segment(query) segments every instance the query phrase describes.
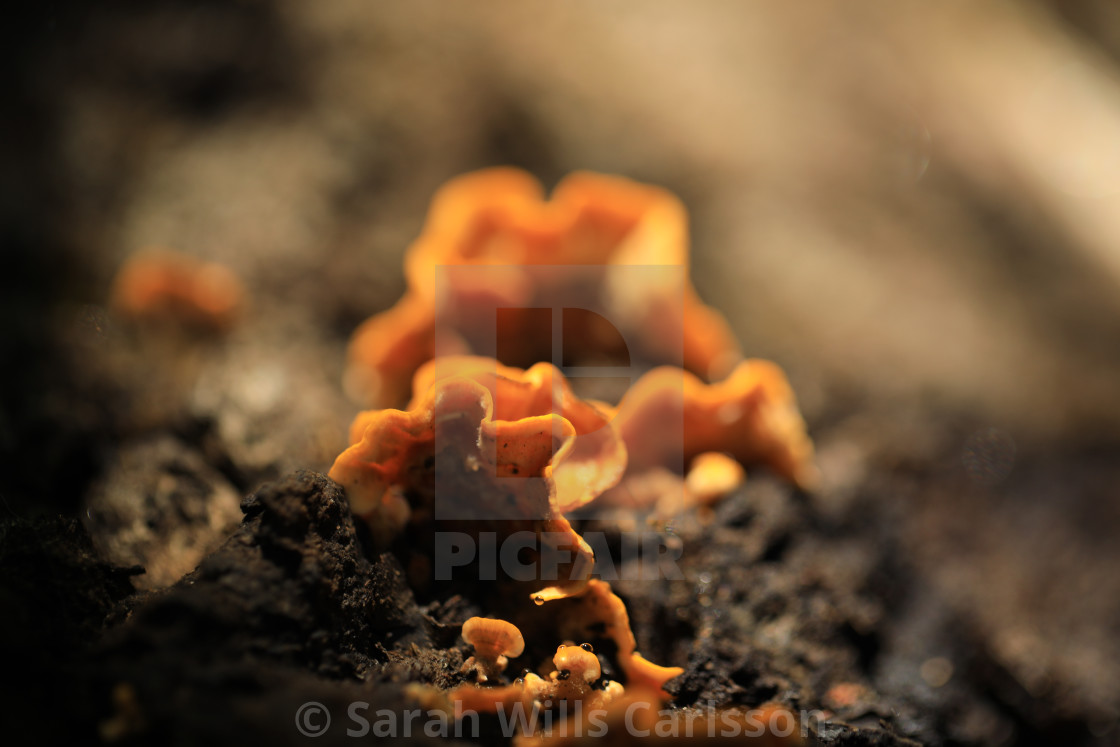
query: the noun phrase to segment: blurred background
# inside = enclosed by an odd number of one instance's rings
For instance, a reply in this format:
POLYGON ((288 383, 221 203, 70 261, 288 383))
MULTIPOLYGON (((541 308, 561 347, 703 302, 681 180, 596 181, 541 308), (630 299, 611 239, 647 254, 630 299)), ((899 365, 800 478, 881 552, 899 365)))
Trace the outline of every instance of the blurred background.
POLYGON ((374 10, 361 2, 244 2, 51 4, 5 29, 9 88, 4 205, 9 260, 41 283, 11 272, 6 300, 17 316, 51 289, 70 303, 102 303, 111 274, 127 254, 154 243, 221 260, 247 279, 259 304, 321 304, 340 334, 402 290, 399 260, 437 186, 453 174, 493 163, 521 164, 550 184, 575 167, 613 172, 664 185, 682 196, 692 212, 696 282, 707 301, 726 310, 749 353, 781 360, 806 387, 838 385, 943 398, 1000 423, 1050 433, 1116 427, 1120 346, 1113 343, 1120 311, 1120 196, 1114 175, 1120 163, 1120 89, 1116 74, 1120 11, 1107 2, 1025 3, 999 8, 966 4, 801 3, 788 8, 729 4, 497 4, 481 10, 434 2, 391 3, 374 10))
MULTIPOLYGON (((818 443, 826 484, 818 509, 837 512, 882 474, 907 475, 905 490, 892 481, 885 512, 901 512, 899 536, 936 589, 978 626, 983 642, 1025 692, 1054 701, 1101 733, 1115 733, 1120 686, 1118 551, 1111 546, 1120 525, 1120 153, 1120 6, 1108 0, 1001 3, 593 3, 305 1, 31 3, 1 29, 4 79, 2 345, 4 368, 0 433, 7 510, 82 512, 94 528, 152 464, 185 463, 205 496, 223 495, 218 528, 237 520, 236 497, 290 468, 328 468, 355 410, 339 389, 345 342, 358 321, 392 304, 403 291, 401 255, 420 227, 432 192, 450 176, 494 163, 522 166, 550 185, 574 168, 617 173, 674 190, 691 211, 694 281, 705 301, 726 313, 749 355, 774 359, 788 371, 818 443), (106 305, 113 274, 130 253, 162 245, 230 266, 246 285, 250 304, 241 323, 218 342, 135 331, 114 318, 106 305)), ((168 559, 164 583, 179 577, 214 539, 203 532, 186 558, 168 559)))

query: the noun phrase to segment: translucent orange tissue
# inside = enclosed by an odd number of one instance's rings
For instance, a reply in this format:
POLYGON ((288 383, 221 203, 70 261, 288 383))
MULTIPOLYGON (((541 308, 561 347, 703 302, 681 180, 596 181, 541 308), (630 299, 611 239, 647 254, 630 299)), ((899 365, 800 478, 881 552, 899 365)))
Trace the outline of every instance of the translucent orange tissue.
POLYGON ((770 361, 752 359, 741 362, 726 379, 708 385, 683 370, 664 366, 649 372, 635 382, 614 412, 614 423, 628 449, 628 471, 623 481, 599 502, 616 507, 644 509, 658 506, 659 513, 670 514, 697 505, 711 503, 741 483, 745 477, 740 465, 763 464, 803 489, 812 490, 818 480, 813 447, 792 390, 782 369, 770 361))
MULTIPOLYGON (((740 358, 739 348, 723 315, 700 302, 688 279, 689 254, 687 213, 680 201, 667 190, 612 176, 577 171, 561 181, 547 201, 537 180, 518 169, 493 168, 461 176, 446 183, 433 199, 425 225, 405 256, 406 294, 393 308, 372 317, 357 329, 349 345, 346 384, 351 396, 375 406, 396 406, 406 397, 412 372, 437 354, 471 353, 494 355, 507 364, 527 366, 542 359, 555 362, 547 335, 539 334, 540 315, 509 313, 496 320, 491 308, 534 310, 569 283, 587 292, 588 276, 575 268, 600 267, 593 296, 611 323, 623 331, 628 344, 621 354, 640 354, 650 360, 681 364, 705 378, 724 376, 740 358), (664 276, 639 283, 619 268, 675 268, 679 282, 666 282, 664 276), (438 275, 436 269, 451 266, 486 268, 485 272, 438 275), (496 324, 500 341, 494 350, 478 341, 491 339, 496 324)), ((595 313, 574 318, 565 338, 580 340, 584 357, 619 354, 620 337, 602 334, 595 313)))
POLYGON ((574 532, 564 514, 587 503, 618 482, 626 467, 626 449, 601 406, 575 398, 558 369, 543 363, 522 371, 487 359, 465 356, 442 358, 424 365, 414 377, 414 396, 405 411, 389 409, 362 412, 351 428, 351 446, 337 458, 329 476, 344 487, 354 513, 366 521, 378 542, 385 546, 409 526, 439 519, 468 522, 473 532, 492 528, 506 535, 514 531, 533 531, 542 545, 568 553, 569 561, 558 570, 561 581, 534 594, 538 602, 570 596, 584 588, 593 568, 594 555, 585 541, 574 532))

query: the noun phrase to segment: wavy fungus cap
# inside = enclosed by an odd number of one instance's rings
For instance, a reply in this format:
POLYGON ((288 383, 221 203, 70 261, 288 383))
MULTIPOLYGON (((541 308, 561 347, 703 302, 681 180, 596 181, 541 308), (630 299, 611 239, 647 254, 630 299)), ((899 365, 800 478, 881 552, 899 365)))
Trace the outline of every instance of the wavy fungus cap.
POLYGON ((503 366, 492 360, 474 357, 451 357, 430 362, 415 374, 413 398, 406 411, 378 410, 360 413, 351 428, 351 446, 337 458, 329 476, 344 487, 354 513, 366 521, 379 544, 386 545, 413 521, 440 519, 441 507, 458 519, 493 522, 510 532, 510 526, 534 531, 544 544, 557 543, 556 549, 571 553, 571 561, 560 568, 560 582, 535 594, 538 602, 572 595, 586 584, 595 558, 588 544, 574 532, 564 514, 591 501, 619 481, 626 467, 626 448, 601 406, 575 398, 559 370, 546 363, 524 370, 503 366))
POLYGON ((763 464, 804 490, 812 490, 818 481, 813 445, 785 374, 775 363, 752 358, 739 364, 726 379, 708 385, 684 370, 668 367, 654 369, 637 380, 615 410, 614 422, 628 449, 628 471, 621 484, 607 493, 603 503, 618 507, 642 509, 657 505, 660 512, 670 514, 694 505, 711 503, 741 484, 746 477, 740 465, 763 464))
POLYGON ((726 452, 744 464, 763 463, 785 478, 804 488, 811 488, 818 478, 813 460, 813 445, 799 411, 794 393, 781 367, 769 361, 753 359, 741 362, 726 379, 708 385, 686 372, 668 368, 652 370, 636 382, 619 406, 616 422, 631 453, 631 463, 635 466, 659 462, 666 456, 654 425, 670 411, 682 422, 684 458, 689 459, 706 452, 726 452))
POLYGON ((521 631, 513 624, 500 619, 476 617, 472 617, 464 623, 461 634, 463 639, 473 646, 475 654, 464 663, 463 672, 474 672, 479 682, 488 682, 498 678, 508 665, 508 657, 518 657, 524 652, 525 644, 521 631))
MULTIPOLYGON (((540 184, 524 171, 496 167, 464 175, 447 182, 434 196, 423 231, 405 253, 406 294, 393 308, 372 317, 356 329, 348 351, 347 388, 354 398, 381 406, 397 404, 406 394, 410 373, 438 353, 497 352, 476 347, 495 319, 478 317, 479 308, 532 308, 544 296, 556 296, 567 284, 586 285, 588 276, 575 268, 599 267, 602 290, 594 296, 601 300, 609 322, 623 330, 644 355, 660 362, 680 362, 704 377, 724 375, 740 358, 739 348, 723 316, 700 302, 688 279, 689 247, 686 209, 676 197, 664 189, 613 176, 578 171, 563 179, 547 201, 540 184), (638 282, 624 268, 675 267, 677 283, 666 282, 667 274, 638 282), (445 285, 437 284, 437 268, 459 265, 487 268, 486 273, 450 274, 445 285)), ((505 363, 527 364, 552 357, 538 334, 532 334, 531 315, 507 315, 501 335, 511 341, 502 354, 505 363)), ((573 331, 582 341, 584 355, 621 354, 616 339, 603 333, 585 315, 573 331)))
POLYGON ((519 657, 525 648, 524 639, 519 629, 507 621, 492 618, 472 617, 464 623, 461 634, 464 640, 473 646, 477 656, 495 659, 501 656, 519 657))

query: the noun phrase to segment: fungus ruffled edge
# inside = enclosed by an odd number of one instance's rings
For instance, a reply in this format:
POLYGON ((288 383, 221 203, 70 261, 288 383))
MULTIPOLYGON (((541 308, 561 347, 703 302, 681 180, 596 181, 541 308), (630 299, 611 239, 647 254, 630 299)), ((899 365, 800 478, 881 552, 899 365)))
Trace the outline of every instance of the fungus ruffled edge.
POLYGON ((449 180, 434 196, 422 232, 405 253, 405 268, 408 290, 395 306, 368 319, 355 332, 349 345, 346 378, 347 392, 357 400, 380 406, 393 406, 406 395, 410 373, 440 352, 469 353, 468 345, 455 329, 460 320, 440 317, 447 300, 437 294, 435 267, 453 265, 504 267, 503 280, 487 290, 517 306, 532 298, 538 279, 525 269, 535 265, 598 265, 605 269, 644 266, 677 267, 683 275, 684 287, 635 289, 628 281, 609 283, 607 305, 618 323, 625 320, 656 349, 665 329, 652 336, 641 332, 652 327, 647 318, 630 318, 660 305, 645 295, 665 293, 664 303, 680 306, 683 365, 707 379, 723 376, 742 356, 724 315, 702 303, 688 279, 689 255, 687 212, 679 199, 664 189, 620 177, 575 171, 559 183, 548 201, 539 182, 522 170, 492 167, 449 180))
POLYGON ((790 384, 780 367, 766 360, 750 359, 739 363, 727 378, 708 385, 686 371, 670 367, 655 368, 637 380, 611 414, 628 450, 628 470, 621 484, 605 493, 600 504, 631 509, 651 509, 671 514, 698 505, 710 504, 739 485, 746 478, 742 467, 762 463, 803 490, 813 490, 819 478, 814 461, 814 450, 790 384), (678 430, 666 424, 679 424, 678 430))
POLYGON ((414 376, 414 396, 407 410, 376 410, 360 413, 351 428, 351 445, 337 458, 328 475, 343 486, 355 515, 365 520, 378 544, 385 547, 406 527, 413 514, 415 495, 433 503, 438 486, 435 472, 439 459, 449 458, 453 468, 482 483, 472 482, 482 518, 527 519, 544 542, 563 538, 561 547, 574 553, 560 574, 565 580, 534 593, 534 601, 540 603, 577 594, 589 580, 595 558, 589 545, 575 532, 563 514, 584 505, 618 482, 626 468, 626 449, 600 404, 577 399, 556 367, 542 363, 525 370, 504 366, 488 359, 465 356, 438 359, 423 366, 414 376), (491 491, 514 502, 495 505, 486 488, 504 477, 503 491, 491 491), (541 477, 541 482, 523 479, 541 477))

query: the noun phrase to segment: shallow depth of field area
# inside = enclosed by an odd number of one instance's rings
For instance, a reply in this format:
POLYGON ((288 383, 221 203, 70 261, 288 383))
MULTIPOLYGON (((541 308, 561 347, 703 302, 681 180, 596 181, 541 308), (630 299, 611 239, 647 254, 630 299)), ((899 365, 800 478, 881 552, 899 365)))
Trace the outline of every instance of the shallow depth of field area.
MULTIPOLYGON (((346 384, 347 344, 361 321, 392 307, 407 290, 402 261, 440 187, 459 174, 512 165, 552 188, 574 170, 620 175, 676 194, 687 211, 691 281, 703 302, 723 313, 745 356, 773 361, 786 373, 815 447, 818 484, 805 491, 766 465, 748 466, 745 482, 716 504, 644 524, 680 551, 681 579, 612 581, 644 658, 684 672, 666 684, 666 708, 682 713, 769 705, 828 714, 805 743, 833 745, 1111 745, 1120 729, 1120 180, 1120 13, 1104 0, 986 5, 966 3, 493 3, 242 0, 31 7, 4 28, 3 269, 0 290, 0 636, 11 743, 191 744, 304 743, 296 714, 305 702, 323 703, 334 724, 315 744, 349 744, 348 703, 402 712, 472 680, 461 626, 471 616, 499 617, 514 603, 484 582, 430 583, 427 566, 399 543, 386 552, 328 474, 361 407, 346 384), (170 249, 213 267, 204 288, 237 284, 236 313, 142 321, 121 311, 112 294, 127 260, 151 249, 170 249)), ((526 629, 526 651, 501 677, 547 665, 560 641, 526 629)), ((618 551, 626 522, 591 513, 572 520, 618 551)), ((506 745, 510 736, 484 718, 480 741, 506 745)))

